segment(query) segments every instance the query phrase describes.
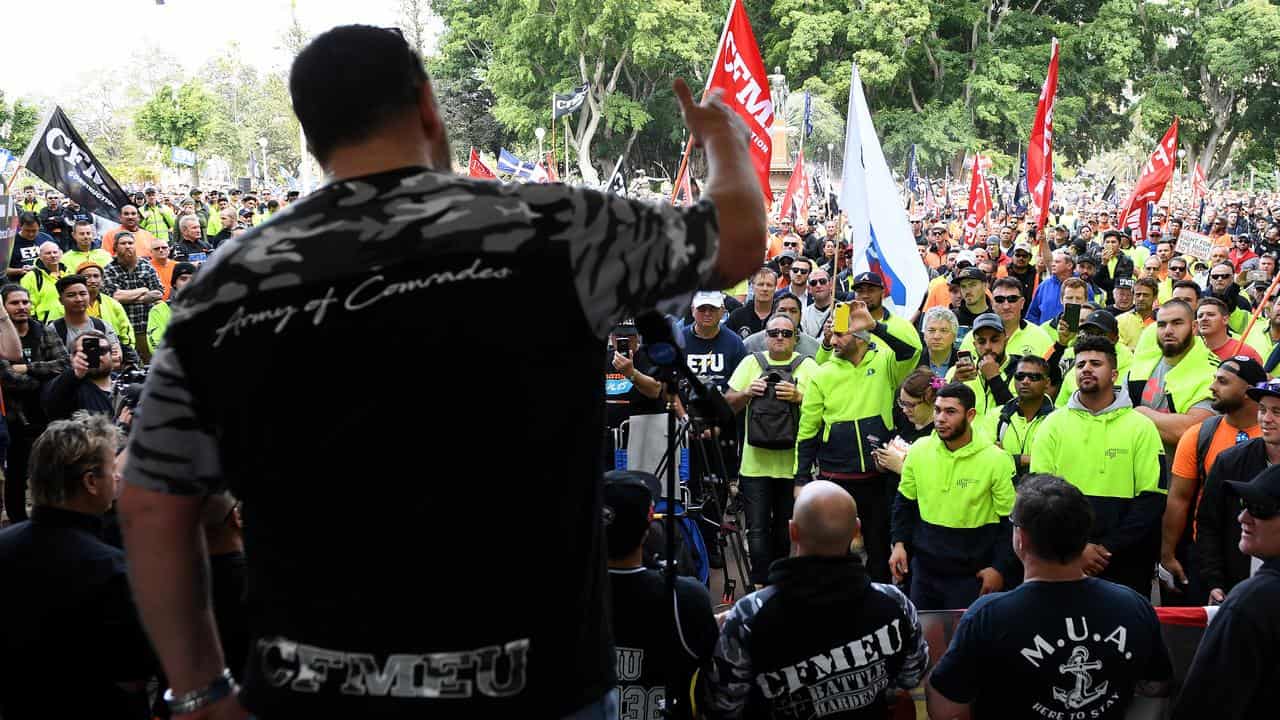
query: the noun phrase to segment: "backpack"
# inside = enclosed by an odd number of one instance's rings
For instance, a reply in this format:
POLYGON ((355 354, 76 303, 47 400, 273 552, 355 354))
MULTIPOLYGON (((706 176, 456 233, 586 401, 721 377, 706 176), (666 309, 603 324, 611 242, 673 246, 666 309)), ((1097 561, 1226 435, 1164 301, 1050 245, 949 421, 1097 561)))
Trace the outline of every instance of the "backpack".
MULTIPOLYGON (((695 578, 706 587, 710 581, 710 565, 705 542, 695 519, 687 516, 683 504, 677 501, 675 505, 676 518, 675 558, 677 573, 682 576, 695 578)), ((649 532, 643 544, 644 564, 649 567, 660 567, 660 563, 666 551, 666 518, 656 517, 650 523, 649 532)), ((654 515, 664 515, 667 511, 667 499, 664 497, 654 500, 654 515)))
MULTIPOLYGON (((66 344, 67 330, 67 326, 65 317, 61 317, 48 324, 55 333, 59 340, 66 344)), ((88 316, 93 328, 110 337, 111 333, 104 321, 96 317, 88 316)), ((68 346, 69 352, 72 348, 68 346)))
MULTIPOLYGON (((747 430, 747 444, 762 449, 781 450, 794 448, 797 440, 800 407, 794 403, 775 398, 775 389, 771 383, 763 396, 752 398, 748 409, 747 430)), ((797 355, 787 366, 770 366, 763 352, 756 352, 752 354, 762 370, 761 378, 776 373, 783 382, 795 383, 794 373, 798 365, 804 360, 804 356, 797 355)))

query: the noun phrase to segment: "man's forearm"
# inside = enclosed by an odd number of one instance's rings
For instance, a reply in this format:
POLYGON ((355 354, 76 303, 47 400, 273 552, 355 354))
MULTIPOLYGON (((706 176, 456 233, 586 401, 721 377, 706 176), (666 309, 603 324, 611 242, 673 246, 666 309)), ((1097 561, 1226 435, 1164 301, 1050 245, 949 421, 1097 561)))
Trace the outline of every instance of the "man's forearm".
POLYGON ((1163 413, 1141 406, 1135 410, 1152 420, 1160 434, 1162 440, 1167 446, 1176 445, 1188 428, 1207 417, 1210 413, 1203 410, 1193 410, 1187 413, 1163 413))
POLYGON ((23 359, 23 352, 20 338, 15 327, 7 313, 0 313, 4 317, 0 318, 0 358, 11 361, 23 359))
POLYGON ((733 285, 759 267, 765 252, 767 229, 762 195, 751 159, 750 150, 743 139, 727 133, 702 138, 708 161, 709 173, 703 192, 716 205, 721 239, 717 264, 720 276, 717 280, 716 286, 733 285))
POLYGON ((137 288, 130 290, 118 290, 112 296, 114 299, 123 304, 130 304, 135 303, 149 291, 145 288, 137 288))
POLYGON ((130 580, 136 604, 151 642, 160 658, 171 687, 177 695, 203 688, 223 670, 226 662, 217 635, 210 597, 210 573, 205 542, 199 519, 203 497, 166 494, 130 485, 126 487, 120 501, 130 580))

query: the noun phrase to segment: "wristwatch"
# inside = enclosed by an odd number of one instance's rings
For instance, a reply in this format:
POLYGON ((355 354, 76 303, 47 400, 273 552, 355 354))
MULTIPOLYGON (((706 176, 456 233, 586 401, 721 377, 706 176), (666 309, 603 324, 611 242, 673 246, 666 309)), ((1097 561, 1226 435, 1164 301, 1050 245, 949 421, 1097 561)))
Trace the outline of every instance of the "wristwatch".
POLYGON ((193 713, 203 708, 213 704, 231 695, 238 689, 229 669, 224 668, 220 674, 209 684, 203 688, 192 691, 176 697, 171 688, 164 691, 163 698, 171 713, 176 715, 193 713))

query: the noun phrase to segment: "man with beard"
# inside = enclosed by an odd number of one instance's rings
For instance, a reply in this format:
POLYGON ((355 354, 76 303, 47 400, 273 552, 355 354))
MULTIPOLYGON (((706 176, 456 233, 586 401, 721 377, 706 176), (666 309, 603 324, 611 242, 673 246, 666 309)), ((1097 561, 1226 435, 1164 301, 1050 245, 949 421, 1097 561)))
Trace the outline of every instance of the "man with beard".
POLYGON ((855 301, 851 306, 850 333, 832 333, 829 344, 819 355, 820 369, 812 374, 804 394, 796 450, 795 483, 800 487, 813 480, 815 465, 818 479, 834 481, 852 495, 862 510, 862 531, 870 576, 878 582, 889 582, 888 560, 889 500, 886 478, 871 456, 878 443, 888 443, 892 438, 893 421, 892 410, 900 383, 915 367, 918 351, 894 335, 885 322, 877 322, 865 304, 855 301))
MULTIPOLYGON (((1119 332, 1118 325, 1114 317, 1104 310, 1095 310, 1081 320, 1078 337, 1099 336, 1116 346, 1117 362, 1116 370, 1122 378, 1126 375, 1133 361, 1133 354, 1128 348, 1118 344, 1119 332)), ((1077 388, 1075 374, 1067 372, 1062 381, 1055 404, 1059 408, 1064 408, 1077 388)), ((1049 359, 1056 364, 1061 361, 1060 367, 1070 367, 1074 365, 1074 349, 1058 344, 1055 349, 1061 349, 1061 355, 1056 354, 1049 359)), ((1077 336, 1073 334, 1061 342, 1068 344, 1074 343, 1077 336)))
POLYGON ((1249 320, 1252 309, 1252 305, 1236 283, 1234 266, 1229 262, 1214 263, 1210 268, 1208 288, 1205 295, 1218 298, 1224 302, 1229 311, 1228 322, 1233 331, 1240 333, 1244 331, 1249 320))
POLYGON ((1224 361, 1216 371, 1211 389, 1213 399, 1212 410, 1217 414, 1189 428, 1179 440, 1172 465, 1170 486, 1162 524, 1161 564, 1174 579, 1173 587, 1162 588, 1162 603, 1168 605, 1201 606, 1207 601, 1208 588, 1203 586, 1195 556, 1191 551, 1193 536, 1190 518, 1194 518, 1202 486, 1220 453, 1262 435, 1258 420, 1258 403, 1247 395, 1248 390, 1267 378, 1262 366, 1250 357, 1234 357, 1224 361))
POLYGON ((10 441, 4 484, 4 502, 11 524, 27 519, 26 496, 29 457, 32 446, 47 424, 40 400, 41 387, 70 366, 65 344, 40 322, 31 322, 31 304, 28 292, 19 285, 9 284, 0 289, 0 294, 6 313, 16 330, 22 344, 22 358, 11 362, 0 360, 0 380, 5 396, 4 412, 10 441))
MULTIPOLYGON (((147 318, 151 305, 163 299, 163 287, 155 270, 149 263, 140 259, 134 237, 122 232, 118 237, 115 258, 104 270, 103 292, 123 305, 136 337, 145 337, 147 318)), ((150 359, 150 355, 140 344, 137 348, 145 361, 150 359)))
POLYGON ((1225 449, 1217 456, 1207 474, 1196 510, 1194 532, 1194 552, 1202 585, 1207 591, 1208 605, 1221 604, 1229 592, 1256 572, 1258 565, 1240 550, 1241 529, 1239 500, 1227 491, 1226 483, 1237 479, 1252 478, 1270 466, 1280 463, 1280 380, 1269 380, 1258 383, 1246 390, 1247 397, 1257 403, 1258 436, 1225 449))
MULTIPOLYGON (((95 328, 79 334, 71 346, 70 368, 49 382, 43 390, 42 404, 49 421, 70 418, 76 411, 83 410, 96 414, 113 415, 111 374, 120 364, 120 349, 118 343, 111 342, 106 334, 95 328), (93 363, 86 349, 97 345, 97 350, 91 353, 97 358, 93 363)), ((80 289, 84 290, 82 279, 80 289)))
POLYGON ((855 298, 864 304, 874 320, 885 325, 889 333, 904 343, 912 347, 916 354, 913 363, 918 357, 923 345, 919 335, 911 323, 889 311, 883 304, 885 289, 883 278, 876 272, 862 272, 855 277, 852 284, 855 298))
POLYGON ((1032 255, 1030 244, 1024 243, 1016 243, 1012 250, 1012 259, 1006 269, 1008 277, 1018 280, 1021 285, 1020 291, 1025 300, 1023 307, 1027 307, 1033 298, 1039 279, 1036 268, 1029 263, 1032 255))
POLYGON ((1109 278, 1116 279, 1127 277, 1131 278, 1135 275, 1133 259, 1121 250, 1120 245, 1121 232, 1112 230, 1104 233, 1102 239, 1102 250, 1101 263, 1109 278))
POLYGON ((1194 333, 1194 312, 1188 303, 1173 299, 1161 306, 1157 315, 1156 330, 1160 354, 1137 354, 1128 374, 1128 395, 1136 413, 1146 416, 1155 424, 1167 449, 1171 452, 1188 428, 1209 416, 1211 407, 1210 388, 1219 360, 1194 333))
POLYGON ((1009 455, 985 440, 975 441, 972 427, 975 417, 973 389, 960 383, 952 383, 938 390, 935 401, 934 434, 917 442, 906 457, 894 506, 892 524, 893 551, 888 563, 896 583, 911 575, 910 599, 921 610, 959 609, 967 607, 979 596, 1005 589, 1006 579, 1015 576, 1017 563, 1010 544, 1011 529, 1008 518, 1014 499, 1013 477, 1016 469, 1009 455))
POLYGON ((962 303, 956 312, 960 327, 972 327, 975 317, 984 314, 990 314, 992 310, 988 301, 987 276, 982 270, 976 267, 971 267, 956 273, 951 282, 952 286, 959 288, 962 299, 962 303))
POLYGON ((1056 409, 1052 399, 1048 395, 1049 386, 1060 384, 1049 362, 1040 356, 1023 356, 1016 363, 1014 376, 1016 397, 1004 405, 998 413, 990 413, 987 422, 988 433, 997 445, 1013 458, 1016 470, 1015 482, 1028 472, 1030 467, 1030 456, 1036 434, 1045 418, 1056 409))
POLYGON ((1252 358, 1262 365, 1262 359, 1255 349, 1230 332, 1228 325, 1228 310, 1224 302, 1215 297, 1205 297, 1198 304, 1196 314, 1197 331, 1205 345, 1222 361, 1237 355, 1242 355, 1252 358))
POLYGON ((988 313, 976 317, 971 335, 974 339, 974 348, 977 361, 970 357, 961 357, 949 372, 947 378, 948 382, 959 382, 968 385, 975 395, 976 416, 984 419, 988 412, 996 409, 1013 399, 1011 370, 1013 366, 1012 358, 1006 354, 1006 340, 1005 327, 999 316, 988 313))
POLYGON ((1032 451, 1031 472, 1057 474, 1080 489, 1094 509, 1094 522, 1084 556, 1084 573, 1126 585, 1145 597, 1150 594, 1153 571, 1159 554, 1161 521, 1167 485, 1164 447, 1157 427, 1133 408, 1128 394, 1114 390, 1118 375, 1114 346, 1104 338, 1088 336, 1075 343, 1075 367, 1078 389, 1064 410, 1052 413, 1044 422, 1032 451))

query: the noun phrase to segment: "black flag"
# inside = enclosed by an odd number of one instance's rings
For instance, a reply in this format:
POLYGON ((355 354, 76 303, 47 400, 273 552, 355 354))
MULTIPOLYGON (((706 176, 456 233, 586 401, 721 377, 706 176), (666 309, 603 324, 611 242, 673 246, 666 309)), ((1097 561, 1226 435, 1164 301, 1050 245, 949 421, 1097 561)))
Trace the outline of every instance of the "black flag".
POLYGON ((56 107, 32 139, 22 163, 28 170, 91 213, 119 222, 121 208, 131 202, 125 192, 97 160, 60 107, 56 107))
POLYGON ((585 84, 575 89, 570 93, 565 95, 557 94, 553 95, 553 121, 577 111, 582 105, 585 100, 588 89, 588 85, 585 84))
POLYGON ((622 161, 621 157, 616 165, 613 173, 605 188, 605 192, 625 197, 627 193, 626 183, 622 169, 622 161))
POLYGON ((1103 202, 1112 203, 1116 203, 1116 184, 1115 177, 1112 176, 1104 190, 1101 198, 1103 202))

